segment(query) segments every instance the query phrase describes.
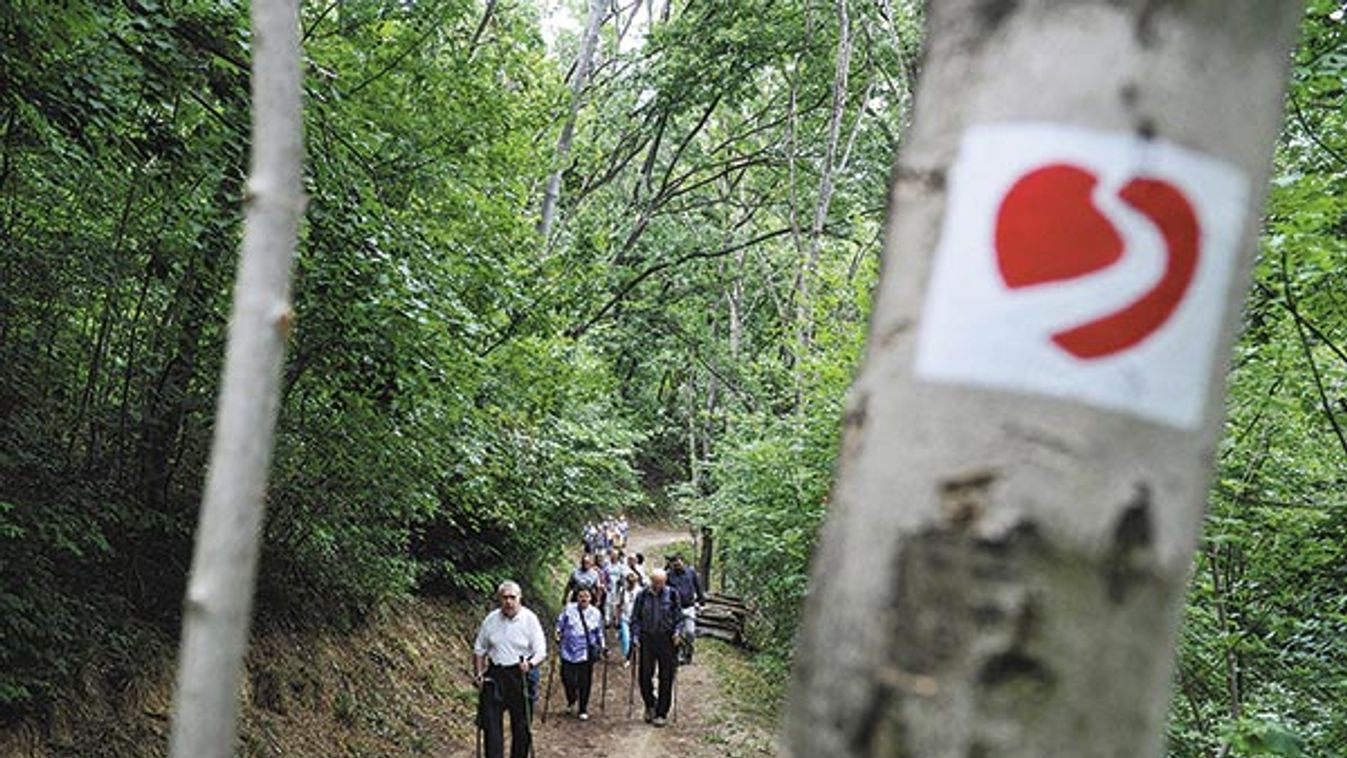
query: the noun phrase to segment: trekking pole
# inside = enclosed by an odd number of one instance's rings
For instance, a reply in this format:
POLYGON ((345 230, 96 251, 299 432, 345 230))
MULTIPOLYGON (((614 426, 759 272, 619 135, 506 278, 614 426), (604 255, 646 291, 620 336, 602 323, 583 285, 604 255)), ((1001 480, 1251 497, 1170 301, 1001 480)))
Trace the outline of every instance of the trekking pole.
POLYGON ((630 680, 628 695, 628 706, 627 717, 629 720, 633 717, 634 709, 634 696, 636 685, 638 664, 636 660, 636 648, 632 647, 628 658, 632 672, 630 680))
POLYGON ((550 706, 550 699, 552 692, 555 669, 555 658, 549 656, 547 682, 545 690, 544 706, 541 718, 542 723, 545 724, 550 706))
POLYGON ((673 673, 671 685, 671 693, 672 719, 674 723, 678 723, 678 708, 677 683, 679 676, 679 667, 676 663, 673 669, 673 673))
POLYGON ((526 660, 526 656, 521 655, 519 673, 521 680, 520 684, 524 702, 526 727, 528 735, 529 754, 530 758, 535 758, 534 746, 532 736, 532 699, 529 694, 527 676, 522 667, 526 660))
POLYGON ((483 752, 483 744, 485 731, 487 690, 488 686, 494 686, 494 680, 488 677, 483 676, 479 690, 478 708, 476 718, 476 736, 477 758, 482 758, 483 752))
POLYGON ((603 667, 601 695, 601 713, 606 713, 606 698, 608 686, 608 680, 609 658, 607 649, 605 649, 602 658, 603 667))

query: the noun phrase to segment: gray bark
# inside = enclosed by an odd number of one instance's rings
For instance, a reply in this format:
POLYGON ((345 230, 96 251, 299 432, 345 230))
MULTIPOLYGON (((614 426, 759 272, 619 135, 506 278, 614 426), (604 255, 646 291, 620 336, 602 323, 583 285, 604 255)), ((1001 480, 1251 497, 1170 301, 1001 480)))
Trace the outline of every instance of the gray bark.
POLYGON ((929 5, 929 43, 912 132, 895 168, 884 262, 865 365, 849 402, 833 504, 816 557, 786 727, 789 756, 937 758, 1160 756, 1170 691, 1175 637, 1208 487, 1212 452, 1220 430, 1225 361, 1214 362, 1202 425, 1193 430, 1164 426, 1062 399, 929 382, 914 376, 916 336, 947 198, 945 179, 963 132, 975 123, 1042 122, 1161 138, 1238 166, 1253 187, 1239 234, 1241 262, 1225 302, 1217 355, 1228 355, 1252 257, 1300 4, 1259 0, 1021 0, 950 0, 929 5))
POLYGON ((538 229, 545 243, 550 236, 562 187, 562 177, 565 162, 571 149, 576 121, 581 105, 583 91, 588 82, 599 37, 599 33, 606 15, 607 7, 605 0, 590 0, 589 12, 571 82, 572 96, 569 112, 558 139, 554 161, 555 170, 548 178, 542 203, 538 229))
POLYGON ((846 105, 852 43, 850 17, 846 0, 836 0, 835 5, 838 22, 838 42, 836 52, 831 111, 825 145, 825 153, 821 169, 819 188, 811 225, 807 253, 801 264, 800 279, 798 286, 798 327, 801 357, 808 353, 812 346, 813 336, 813 304, 815 280, 820 262, 823 231, 834 188, 833 179, 834 171, 838 169, 837 156, 839 142, 846 105))
POLYGON ((290 308, 291 265, 305 199, 301 182, 302 139, 301 76, 297 0, 254 0, 251 6, 253 118, 251 169, 245 197, 247 212, 210 463, 184 610, 183 635, 175 693, 170 747, 173 758, 225 758, 234 754, 240 677, 247 642, 267 478, 271 458, 285 344, 293 318, 290 308))

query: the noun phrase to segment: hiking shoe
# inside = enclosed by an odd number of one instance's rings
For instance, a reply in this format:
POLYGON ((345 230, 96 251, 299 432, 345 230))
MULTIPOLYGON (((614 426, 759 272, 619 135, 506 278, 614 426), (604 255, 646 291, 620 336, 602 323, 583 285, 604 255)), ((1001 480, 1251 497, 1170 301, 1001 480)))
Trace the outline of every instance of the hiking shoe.
POLYGON ((575 711, 575 704, 568 704, 566 707, 566 715, 573 715, 575 711))
POLYGON ((589 721, 589 716, 586 712, 581 712, 578 717, 580 721, 589 721))
POLYGON ((644 712, 644 719, 645 723, 652 723, 654 720, 654 711, 653 707, 647 707, 644 712))
POLYGON ((664 727, 667 723, 667 719, 661 716, 659 717, 655 717, 652 722, 655 727, 664 727))

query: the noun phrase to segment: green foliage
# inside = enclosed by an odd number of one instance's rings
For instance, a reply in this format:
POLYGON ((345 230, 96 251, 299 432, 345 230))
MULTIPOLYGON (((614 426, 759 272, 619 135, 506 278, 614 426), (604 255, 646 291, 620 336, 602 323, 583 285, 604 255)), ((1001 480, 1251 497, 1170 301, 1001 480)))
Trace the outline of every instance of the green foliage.
MULTIPOLYGON (((295 333, 287 364, 257 606, 264 624, 353 624, 405 592, 485 595, 505 576, 535 581, 582 522, 596 513, 675 501, 692 521, 714 528, 723 585, 750 599, 764 682, 783 682, 839 443, 846 390, 861 355, 893 151, 907 122, 922 19, 918 2, 850 3, 852 58, 845 92, 833 93, 839 26, 832 1, 673 3, 666 17, 637 3, 606 23, 593 76, 583 89, 570 153, 555 150, 572 98, 565 77, 579 44, 574 33, 544 44, 532 4, 354 1, 304 5, 308 206, 297 267, 295 333), (547 241, 535 229, 544 179, 558 169, 564 178, 557 224, 547 241)), ((13 712, 38 707, 91 669, 119 678, 175 633, 211 430, 246 160, 249 43, 242 3, 199 0, 41 3, 13 0, 0 20, 0 606, 0 703, 13 712)), ((1310 0, 1244 333, 1231 366, 1228 420, 1184 628, 1170 733, 1172 756, 1337 755, 1347 746, 1347 554, 1347 437, 1347 122, 1347 32, 1337 0, 1310 0)))
POLYGON ((1277 723, 1258 719, 1245 718, 1231 725, 1225 735, 1225 740, 1236 755, 1259 756, 1281 756, 1285 758, 1299 758, 1305 755, 1303 740, 1277 723))
POLYGON ((1332 18, 1340 3, 1309 2, 1295 66, 1255 278, 1231 371, 1225 437, 1220 446, 1205 535, 1189 594, 1170 729, 1172 755, 1183 758, 1213 755, 1226 748, 1233 755, 1338 755, 1347 749, 1347 721, 1341 704, 1347 701, 1347 558, 1341 536, 1347 524, 1347 445, 1340 433, 1347 421, 1343 398, 1347 383, 1347 309, 1342 285, 1347 276, 1347 122, 1340 104, 1347 79, 1347 23, 1332 18))
MULTIPOLYGON (((305 8, 309 204, 294 290, 298 322, 288 364, 267 520, 259 608, 263 623, 353 623, 387 599, 411 591, 482 594, 505 576, 528 577, 588 513, 624 506, 640 498, 631 461, 640 438, 613 400, 614 379, 595 349, 562 335, 553 316, 536 307, 539 275, 571 275, 557 260, 544 264, 530 209, 549 157, 536 148, 565 92, 559 67, 547 57, 531 11, 497 7, 481 38, 469 45, 482 10, 462 1, 405 5, 365 2, 305 8)), ((138 1, 121 4, 73 3, 4 13, 0 68, 1 205, 0 356, 0 704, 39 705, 92 665, 114 679, 135 670, 147 641, 174 635, 209 442, 240 207, 248 109, 246 17, 238 3, 138 1)))

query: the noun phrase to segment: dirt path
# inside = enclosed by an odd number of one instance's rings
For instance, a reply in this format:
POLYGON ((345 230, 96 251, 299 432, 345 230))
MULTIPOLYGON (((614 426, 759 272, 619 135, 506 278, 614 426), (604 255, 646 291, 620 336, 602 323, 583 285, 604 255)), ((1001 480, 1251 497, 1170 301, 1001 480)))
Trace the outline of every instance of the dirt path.
MULTIPOLYGON (((717 642, 699 639, 698 660, 679 669, 677 683, 677 720, 660 729, 644 723, 639 692, 634 693, 631 719, 627 714, 632 668, 623 668, 619 655, 609 662, 606 707, 599 707, 602 690, 602 664, 596 668, 590 721, 583 722, 564 713, 565 701, 557 672, 547 722, 543 724, 539 713, 535 718, 535 748, 537 758, 729 758, 737 756, 772 756, 770 726, 738 718, 730 697, 722 689, 722 684, 703 650, 717 642)), ((632 530, 629 548, 645 553, 651 562, 659 560, 659 549, 690 538, 686 531, 643 527, 632 530)), ((737 655, 727 649, 723 655, 737 655)))
POLYGON ((653 527, 638 525, 631 529, 628 541, 628 552, 640 552, 647 555, 647 561, 655 561, 658 549, 682 541, 688 541, 692 538, 688 531, 682 531, 666 527, 653 527))

